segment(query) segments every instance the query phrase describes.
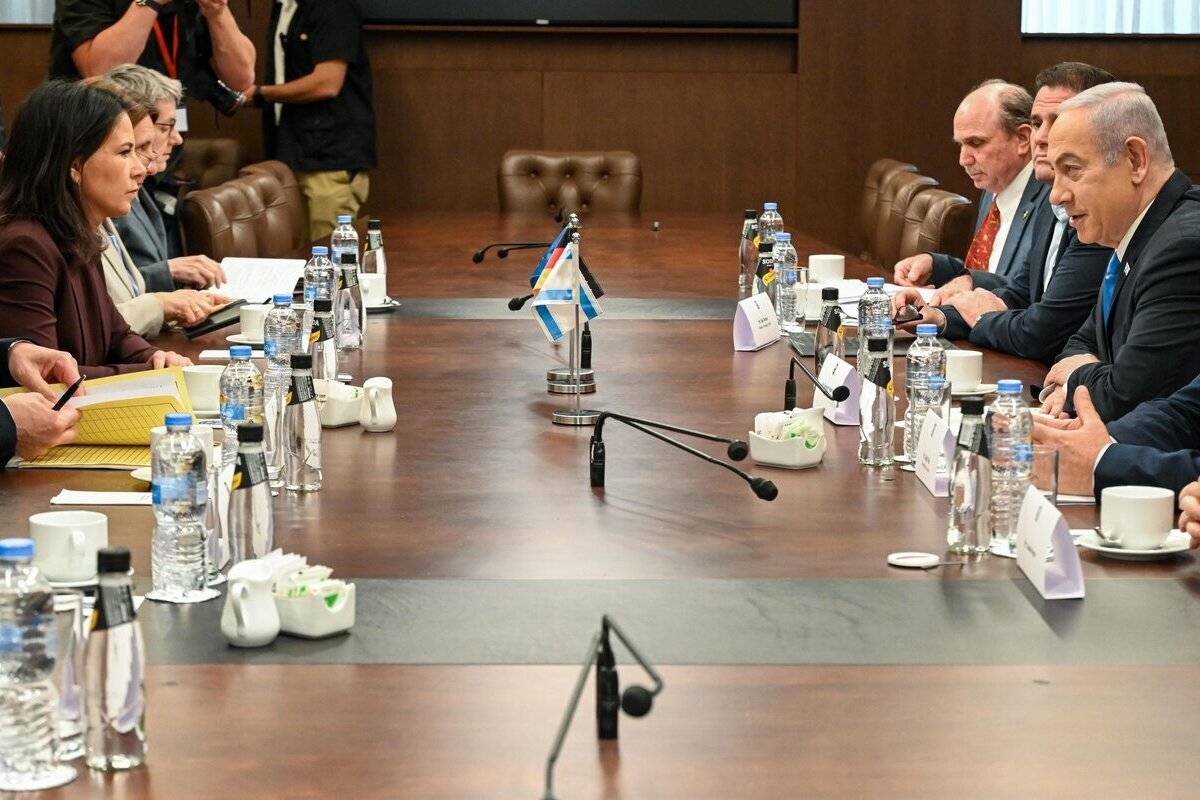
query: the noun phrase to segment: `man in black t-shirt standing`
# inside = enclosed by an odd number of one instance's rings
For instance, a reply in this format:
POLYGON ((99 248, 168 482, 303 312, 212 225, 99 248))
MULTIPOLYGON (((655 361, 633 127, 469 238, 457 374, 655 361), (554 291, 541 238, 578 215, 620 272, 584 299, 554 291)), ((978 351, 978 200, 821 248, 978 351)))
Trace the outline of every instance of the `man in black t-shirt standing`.
POLYGON ((217 83, 218 79, 230 89, 224 93, 230 101, 249 86, 254 82, 255 47, 239 29, 226 0, 57 0, 51 39, 50 78, 73 79, 99 75, 120 64, 137 63, 180 80, 191 97, 222 105, 222 92, 217 83))
POLYGON ((369 193, 369 170, 376 165, 375 127, 371 73, 362 33, 362 13, 357 0, 275 0, 266 55, 266 84, 252 88, 249 102, 264 108, 264 139, 268 156, 287 163, 294 171, 307 200, 310 225, 309 238, 314 241, 330 235, 338 214, 357 216, 369 193))

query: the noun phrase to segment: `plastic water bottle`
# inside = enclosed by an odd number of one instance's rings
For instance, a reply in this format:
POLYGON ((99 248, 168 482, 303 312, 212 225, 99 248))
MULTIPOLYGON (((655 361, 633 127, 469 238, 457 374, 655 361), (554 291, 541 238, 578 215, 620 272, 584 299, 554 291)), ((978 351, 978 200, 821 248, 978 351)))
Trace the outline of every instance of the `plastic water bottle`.
POLYGON ((31 539, 0 539, 0 791, 32 791, 63 785, 76 777, 74 768, 56 763, 58 693, 51 679, 57 653, 57 631, 54 610, 53 590, 45 577, 32 562, 34 549, 31 539))
POLYGON ((987 420, 993 480, 993 489, 991 503, 993 532, 995 537, 1005 540, 1010 548, 1014 548, 1020 509, 1030 482, 1032 457, 1031 437, 1032 431, 1032 415, 1021 399, 1023 386, 1020 380, 1000 380, 998 384, 998 396, 989 409, 987 420))
POLYGON ((744 214, 744 219, 738 247, 738 284, 739 296, 743 294, 751 287, 756 263, 757 249, 754 243, 754 238, 757 234, 757 212, 753 209, 745 209, 744 214))
POLYGON ((377 219, 372 219, 368 221, 367 248, 363 255, 362 272, 383 275, 387 275, 387 265, 386 254, 383 242, 381 226, 381 221, 377 219))
POLYGON ((220 376, 219 382, 221 418, 224 437, 222 460, 224 464, 231 464, 236 456, 238 424, 245 421, 262 423, 263 409, 263 376, 251 360, 251 346, 236 345, 230 348, 230 361, 220 376))
POLYGON ((264 324, 264 349, 268 365, 264 379, 264 449, 272 487, 282 486, 283 452, 282 446, 283 414, 286 393, 291 377, 290 356, 295 353, 307 351, 307 345, 301 346, 301 322, 291 308, 291 296, 286 294, 274 295, 274 306, 268 314, 264 324))
POLYGON ((859 299, 858 308, 858 324, 860 336, 864 339, 885 336, 884 323, 891 321, 890 300, 883 288, 885 282, 883 277, 876 276, 867 278, 867 289, 859 299))
POLYGON ((798 256, 791 242, 791 234, 784 232, 777 232, 772 250, 772 258, 777 276, 776 301, 776 311, 783 332, 797 332, 803 329, 804 311, 804 299, 799 297, 801 291, 799 281, 798 256))
POLYGON ((101 548, 97 558, 99 575, 98 592, 85 651, 85 692, 87 713, 86 762, 90 768, 105 771, 131 769, 145 762, 146 737, 144 720, 145 702, 143 679, 145 672, 145 649, 133 602, 129 549, 121 547, 101 548))
POLYGON ((895 410, 892 362, 887 339, 882 337, 874 337, 866 340, 865 352, 860 351, 859 361, 863 363, 862 371, 864 379, 860 396, 860 436, 859 463, 874 467, 891 466, 894 462, 894 448, 895 410))
POLYGON ((333 264, 328 257, 329 249, 324 246, 313 246, 312 251, 312 256, 305 266, 303 283, 305 302, 311 307, 316 299, 333 299, 336 286, 336 274, 333 264))
POLYGON ((822 291, 822 309, 816 332, 815 343, 815 365, 818 376, 827 357, 831 355, 845 359, 844 329, 839 302, 839 293, 837 287, 824 287, 822 291))
POLYGON ((906 359, 906 398, 908 404, 905 417, 904 452, 910 463, 915 463, 916 451, 919 439, 920 429, 925 413, 924 403, 925 397, 919 390, 926 389, 929 376, 934 375, 945 376, 945 351, 937 337, 937 325, 922 322, 916 327, 917 338, 909 348, 906 359))
MULTIPOLYGON (((211 587, 223 583, 225 578, 221 571, 226 561, 228 551, 227 540, 220 513, 221 501, 221 473, 223 469, 223 458, 215 458, 210 453, 207 466, 208 494, 203 524, 205 533, 206 551, 206 585, 211 587)), ((226 451, 223 446, 222 454, 226 451)))
POLYGON ((241 424, 239 443, 228 515, 229 539, 232 563, 264 556, 273 549, 273 523, 269 482, 263 448, 263 426, 250 422, 241 424))
POLYGON ((313 361, 308 354, 292 355, 292 377, 287 399, 284 434, 285 446, 285 487, 288 491, 301 492, 315 492, 321 488, 322 475, 321 466, 321 429, 316 402, 311 370, 313 361))
POLYGON ((309 340, 313 366, 313 379, 332 381, 337 379, 337 371, 338 355, 336 347, 335 332, 331 301, 327 299, 318 299, 315 303, 315 311, 309 340))
POLYGON ((207 585, 206 547, 204 521, 208 497, 207 459, 201 441, 191 433, 192 415, 171 413, 165 416, 166 433, 158 440, 152 455, 152 502, 156 524, 152 536, 151 564, 153 591, 150 598, 178 602, 189 602, 201 599, 207 585))
POLYGON ((337 347, 341 352, 360 349, 364 343, 365 308, 358 277, 357 255, 352 252, 343 252, 340 256, 340 277, 335 308, 337 347))
POLYGON ((360 242, 358 234, 352 224, 352 218, 349 214, 336 216, 337 226, 331 234, 330 252, 332 261, 335 266, 341 263, 341 254, 346 253, 353 253, 357 264, 360 254, 360 242))
POLYGON ((961 405, 963 416, 957 440, 955 456, 951 471, 949 525, 947 535, 948 546, 954 553, 976 555, 988 552, 992 537, 991 510, 992 484, 992 469, 989 455, 987 429, 983 419, 983 398, 965 398, 961 405))
POLYGON ((765 202, 763 206, 764 209, 758 220, 758 227, 760 243, 765 242, 773 245, 775 233, 784 231, 784 222, 782 217, 778 212, 777 202, 765 202))

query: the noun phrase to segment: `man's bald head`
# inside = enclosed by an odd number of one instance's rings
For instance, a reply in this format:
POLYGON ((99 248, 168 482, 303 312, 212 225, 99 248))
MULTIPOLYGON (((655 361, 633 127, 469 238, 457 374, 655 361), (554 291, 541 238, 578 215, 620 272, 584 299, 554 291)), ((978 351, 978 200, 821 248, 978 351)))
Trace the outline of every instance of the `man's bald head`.
POLYGON ((1032 98, 1023 87, 998 79, 992 79, 979 84, 961 102, 954 116, 954 139, 960 150, 959 162, 977 188, 996 193, 1008 186, 1030 159, 1030 117, 1032 98))

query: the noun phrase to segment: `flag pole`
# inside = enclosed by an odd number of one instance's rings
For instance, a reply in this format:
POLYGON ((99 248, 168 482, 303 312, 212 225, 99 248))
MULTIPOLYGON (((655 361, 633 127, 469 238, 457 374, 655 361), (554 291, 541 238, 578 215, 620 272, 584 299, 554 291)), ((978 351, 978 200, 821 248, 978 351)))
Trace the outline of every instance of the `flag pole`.
POLYGON ((572 260, 572 292, 574 325, 571 331, 569 358, 571 392, 573 400, 570 408, 553 411, 552 422, 559 425, 576 426, 594 426, 601 412, 581 408, 580 358, 582 349, 581 300, 581 278, 579 266, 581 262, 580 235, 576 226, 572 231, 571 239, 574 252, 572 260))

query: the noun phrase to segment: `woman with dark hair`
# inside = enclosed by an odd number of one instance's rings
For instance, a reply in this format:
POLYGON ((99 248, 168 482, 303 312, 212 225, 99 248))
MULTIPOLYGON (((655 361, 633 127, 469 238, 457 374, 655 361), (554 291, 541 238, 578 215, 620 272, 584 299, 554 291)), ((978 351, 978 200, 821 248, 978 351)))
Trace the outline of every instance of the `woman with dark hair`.
POLYGON ((15 336, 72 354, 88 377, 192 363, 173 352, 159 350, 130 330, 107 294, 100 261, 102 242, 97 230, 106 218, 127 214, 145 169, 135 152, 133 126, 120 101, 111 94, 79 83, 50 82, 36 89, 17 111, 0 175, 0 336, 15 336))

